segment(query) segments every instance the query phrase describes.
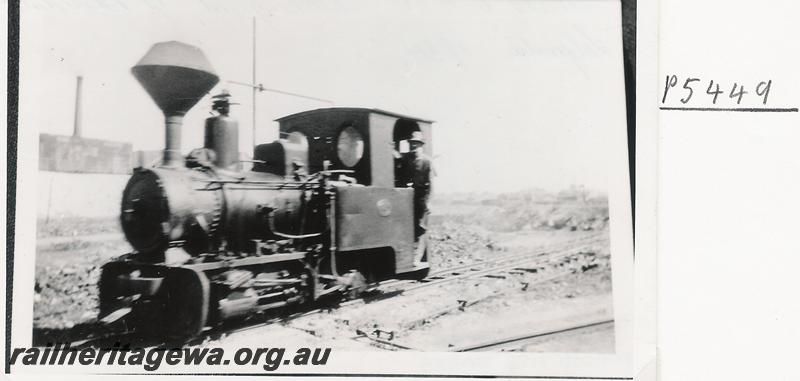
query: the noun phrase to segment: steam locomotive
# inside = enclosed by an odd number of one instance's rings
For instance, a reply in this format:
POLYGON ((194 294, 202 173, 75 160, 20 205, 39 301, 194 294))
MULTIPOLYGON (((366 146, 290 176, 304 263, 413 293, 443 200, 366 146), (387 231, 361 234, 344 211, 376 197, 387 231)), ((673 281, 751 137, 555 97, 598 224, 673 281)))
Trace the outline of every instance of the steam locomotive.
MULTIPOLYGON (((175 337, 193 336, 221 322, 325 298, 356 297, 373 283, 392 278, 425 278, 429 268, 423 236, 416 237, 412 203, 414 190, 395 178, 395 151, 404 151, 404 142, 417 130, 430 142, 431 122, 375 109, 353 108, 324 108, 278 118, 281 139, 254 147, 252 170, 244 170, 239 158, 237 122, 230 115, 228 93, 212 97, 215 115, 206 120, 204 146, 185 157, 180 153, 180 135, 183 116, 220 81, 204 54, 197 47, 173 41, 155 44, 131 71, 165 115, 166 124, 166 145, 161 165, 135 169, 123 192, 120 219, 123 231, 134 251, 104 265, 99 282, 100 317, 122 316, 138 330, 175 337)), ((430 143, 424 149, 430 154, 430 143)))

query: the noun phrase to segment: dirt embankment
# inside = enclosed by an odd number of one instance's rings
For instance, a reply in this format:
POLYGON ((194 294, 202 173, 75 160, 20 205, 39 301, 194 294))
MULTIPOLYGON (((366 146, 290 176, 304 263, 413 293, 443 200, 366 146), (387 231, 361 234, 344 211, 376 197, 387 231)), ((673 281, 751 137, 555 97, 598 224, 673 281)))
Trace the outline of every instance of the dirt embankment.
POLYGON ((72 327, 76 324, 90 322, 96 320, 98 296, 97 284, 101 266, 110 260, 130 251, 130 247, 124 239, 117 220, 109 218, 86 218, 71 217, 38 221, 34 297, 34 327, 59 329, 72 327))
POLYGON ((563 192, 556 194, 544 193, 540 191, 529 191, 506 194, 492 195, 485 194, 444 195, 434 198, 431 206, 433 224, 448 222, 481 227, 492 232, 517 232, 566 230, 573 231, 601 231, 608 225, 609 217, 607 197, 600 195, 592 196, 584 192, 563 192))

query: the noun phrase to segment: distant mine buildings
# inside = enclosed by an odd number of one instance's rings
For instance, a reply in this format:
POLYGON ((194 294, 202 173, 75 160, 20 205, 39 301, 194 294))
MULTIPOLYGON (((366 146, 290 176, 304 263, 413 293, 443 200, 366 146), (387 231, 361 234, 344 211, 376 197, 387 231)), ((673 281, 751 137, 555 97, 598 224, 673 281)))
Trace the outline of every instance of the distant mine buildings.
POLYGON ((115 174, 124 175, 131 174, 134 167, 148 167, 158 163, 162 156, 162 150, 147 150, 133 151, 131 143, 106 140, 85 138, 82 133, 82 86, 83 78, 78 75, 77 80, 75 104, 75 114, 73 132, 71 136, 42 133, 39 136, 39 170, 43 171, 73 173, 102 174, 115 174))

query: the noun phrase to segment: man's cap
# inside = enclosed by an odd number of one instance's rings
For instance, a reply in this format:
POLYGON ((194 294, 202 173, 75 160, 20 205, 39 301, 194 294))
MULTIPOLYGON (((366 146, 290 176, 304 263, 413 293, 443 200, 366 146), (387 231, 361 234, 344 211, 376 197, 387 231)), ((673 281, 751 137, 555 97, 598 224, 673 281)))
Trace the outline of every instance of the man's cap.
POLYGON ((423 144, 425 143, 423 135, 421 131, 413 131, 411 136, 408 140, 411 142, 418 142, 423 144))

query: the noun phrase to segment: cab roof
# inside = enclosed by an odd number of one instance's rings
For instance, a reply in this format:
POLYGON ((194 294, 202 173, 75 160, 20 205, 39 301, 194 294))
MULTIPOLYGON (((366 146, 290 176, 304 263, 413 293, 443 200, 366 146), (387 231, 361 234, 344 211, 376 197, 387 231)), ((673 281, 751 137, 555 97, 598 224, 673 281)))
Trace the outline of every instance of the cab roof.
POLYGON ((405 119, 409 119, 426 123, 434 123, 434 121, 406 115, 396 113, 379 109, 373 108, 343 107, 333 107, 329 108, 322 108, 300 112, 282 117, 274 120, 280 122, 285 120, 307 115, 322 113, 341 111, 350 112, 359 112, 374 113, 405 119))

